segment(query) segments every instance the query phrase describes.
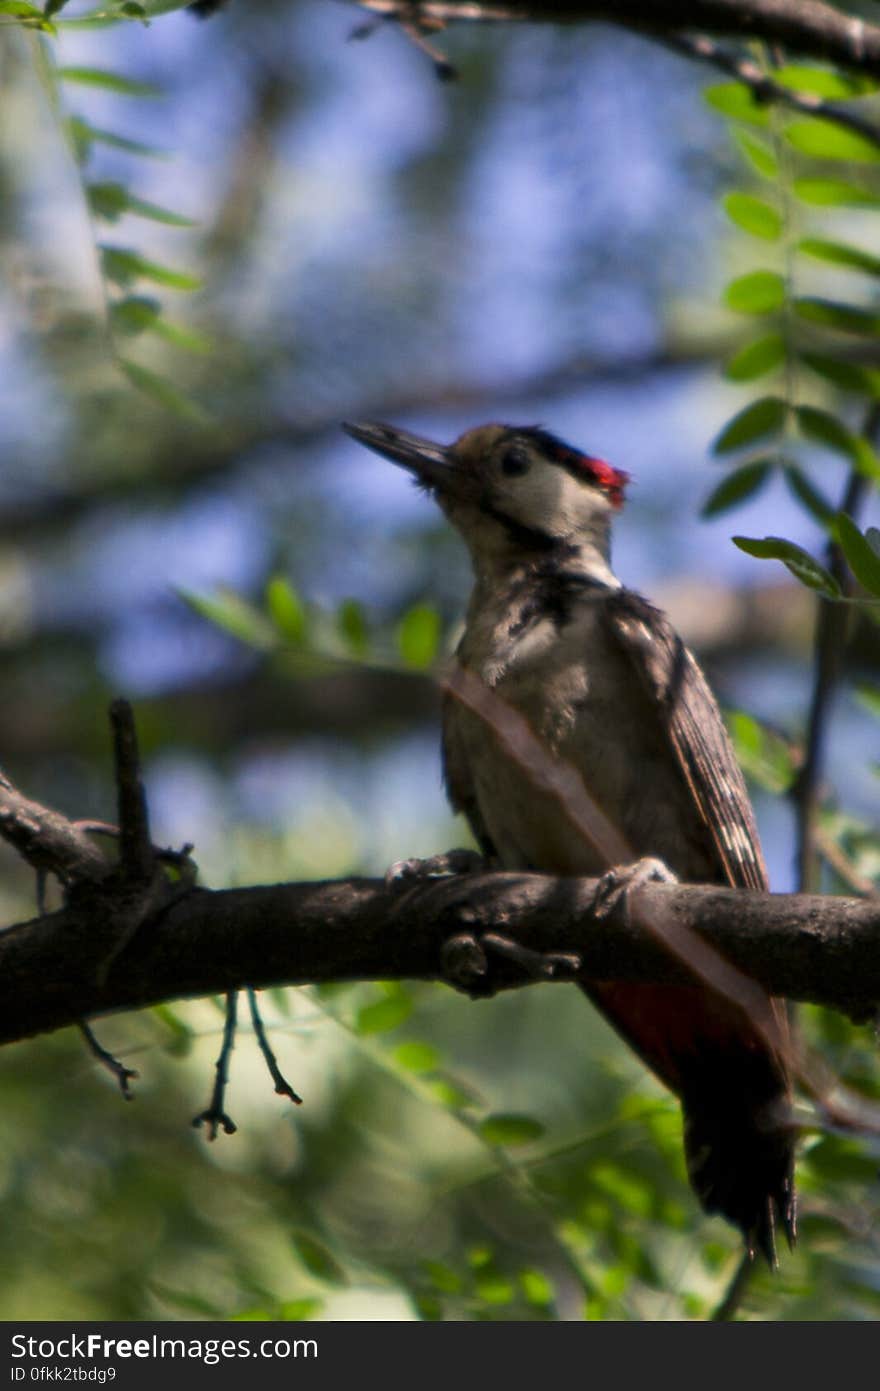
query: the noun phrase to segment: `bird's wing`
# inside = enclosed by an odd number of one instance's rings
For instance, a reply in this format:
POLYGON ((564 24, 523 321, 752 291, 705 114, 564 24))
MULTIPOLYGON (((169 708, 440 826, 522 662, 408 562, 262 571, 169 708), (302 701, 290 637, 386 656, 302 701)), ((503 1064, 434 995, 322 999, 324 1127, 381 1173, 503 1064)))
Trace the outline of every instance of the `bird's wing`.
POLYGON ((756 824, 744 779, 713 695, 697 663, 664 615, 636 593, 624 589, 611 596, 603 607, 608 628, 665 719, 670 745, 716 854, 719 870, 731 886, 766 891, 768 880, 756 824))

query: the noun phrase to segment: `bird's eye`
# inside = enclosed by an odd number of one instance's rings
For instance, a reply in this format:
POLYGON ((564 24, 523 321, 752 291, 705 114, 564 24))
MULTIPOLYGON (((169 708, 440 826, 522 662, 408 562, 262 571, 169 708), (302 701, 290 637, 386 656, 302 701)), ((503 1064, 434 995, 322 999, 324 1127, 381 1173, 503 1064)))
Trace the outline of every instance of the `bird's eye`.
POLYGON ((505 453, 501 461, 501 469, 507 476, 520 476, 528 472, 530 465, 526 454, 520 449, 512 448, 505 453))

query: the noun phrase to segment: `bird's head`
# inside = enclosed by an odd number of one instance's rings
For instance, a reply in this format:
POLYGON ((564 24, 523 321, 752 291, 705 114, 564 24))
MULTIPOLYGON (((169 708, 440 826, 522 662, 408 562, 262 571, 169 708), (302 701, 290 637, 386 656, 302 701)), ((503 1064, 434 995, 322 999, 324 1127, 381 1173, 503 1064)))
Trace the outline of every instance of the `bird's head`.
POLYGON ((476 561, 532 558, 553 553, 574 555, 587 549, 607 562, 609 525, 613 513, 622 506, 628 474, 572 447, 541 428, 489 424, 469 430, 447 447, 381 423, 345 424, 344 428, 354 439, 408 470, 434 497, 466 541, 476 561))

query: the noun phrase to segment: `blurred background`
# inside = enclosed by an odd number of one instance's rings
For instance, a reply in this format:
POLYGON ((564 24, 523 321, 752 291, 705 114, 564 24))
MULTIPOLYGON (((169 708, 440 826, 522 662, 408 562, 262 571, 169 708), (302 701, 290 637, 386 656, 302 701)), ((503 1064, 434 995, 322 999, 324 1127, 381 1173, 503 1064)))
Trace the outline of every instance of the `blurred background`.
MULTIPOLYGON (((817 552, 822 534, 778 483, 728 517, 698 518, 721 475, 708 447, 749 391, 723 380, 718 363, 743 340, 742 323, 719 305, 722 287, 750 255, 719 209, 719 193, 744 179, 726 127, 700 99, 707 73, 643 40, 608 28, 466 28, 441 37, 459 80, 438 82, 429 59, 389 25, 353 41, 359 11, 327 0, 248 0, 202 22, 185 12, 110 28, 63 26, 52 44, 14 29, 0 31, 4 118, 0 126, 0 701, 0 763, 26 793, 77 817, 114 818, 106 707, 116 693, 135 702, 156 841, 189 842, 208 886, 381 873, 391 861, 467 842, 441 791, 437 691, 424 673, 353 661, 311 663, 208 622, 197 601, 231 593, 258 609, 273 577, 304 605, 372 633, 390 632, 413 605, 434 605, 450 642, 470 585, 465 552, 406 478, 341 434, 342 419, 386 419, 444 440, 485 419, 539 424, 630 471, 635 481, 616 539, 617 572, 664 607, 700 655, 724 703, 797 738, 810 693, 811 598, 779 565, 755 562, 729 544, 730 533, 784 535, 817 552), (125 340, 130 325, 108 319, 97 241, 183 276, 182 283, 146 276, 174 331, 125 340), (109 228, 84 201, 68 118, 91 184, 119 187, 195 226, 124 214, 109 228), (53 72, 52 61, 74 71, 103 68, 158 89, 152 96, 53 72), (120 353, 174 386, 164 405, 119 372, 120 353)), ((14 1046, 0 1055, 0 1317, 702 1318, 720 1298, 739 1256, 725 1224, 701 1217, 683 1178, 677 1108, 572 990, 546 986, 476 1006, 440 988, 364 987, 273 993, 263 1001, 279 1061, 306 1103, 295 1111, 275 1094, 248 1029, 239 1035, 227 1105, 240 1130, 210 1146, 189 1121, 207 1102, 223 1016, 211 1001, 103 1021, 98 1033, 142 1077, 128 1106, 71 1033, 14 1046)), ((745 1309, 756 1317, 876 1317, 880 1274, 873 1237, 877 1162, 869 1144, 813 1134, 804 1170, 805 1244, 774 1279, 759 1271, 745 1309)), ((849 816, 876 818, 876 720, 848 693, 835 713, 829 763, 849 816)), ((775 889, 794 887, 792 814, 783 799, 756 783, 755 802, 775 889)), ((33 913, 33 884, 15 856, 0 849, 0 907, 7 923, 33 913)), ((873 1077, 870 1037, 824 1019, 822 1039, 853 1076, 873 1077)), ((877 667, 876 629, 866 624, 853 646, 856 675, 877 667)), ((846 464, 823 457, 822 485, 838 497, 846 464)))

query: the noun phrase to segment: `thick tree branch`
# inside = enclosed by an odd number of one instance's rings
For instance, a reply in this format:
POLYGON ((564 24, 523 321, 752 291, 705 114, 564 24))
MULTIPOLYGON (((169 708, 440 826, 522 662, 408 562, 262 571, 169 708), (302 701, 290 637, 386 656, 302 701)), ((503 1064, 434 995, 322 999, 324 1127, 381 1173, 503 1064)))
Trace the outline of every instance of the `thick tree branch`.
POLYGON ((412 25, 415 21, 427 28, 455 21, 579 23, 600 20, 656 36, 666 36, 675 31, 702 31, 718 36, 740 39, 757 38, 784 46, 806 56, 827 60, 854 69, 880 71, 880 26, 846 14, 821 0, 417 0, 358 0, 363 9, 412 25))
MULTIPOLYGON (((226 992, 244 986, 264 987, 346 980, 403 979, 450 980, 450 941, 474 941, 478 951, 484 934, 495 932, 535 953, 578 955, 583 978, 670 982, 688 980, 687 968, 639 923, 594 916, 595 880, 493 872, 388 887, 382 880, 358 879, 214 891, 195 889, 146 913, 107 967, 107 944, 130 923, 131 902, 115 903, 113 885, 81 884, 63 911, 0 932, 0 1042, 7 1042, 92 1017, 174 999, 226 992)), ((863 1016, 880 1000, 880 903, 816 896, 748 894, 729 888, 651 884, 638 891, 639 922, 656 916, 704 937, 734 966, 776 994, 825 1004, 863 1016)), ((477 995, 534 981, 512 960, 488 950, 485 978, 472 966, 458 982, 477 995)))

